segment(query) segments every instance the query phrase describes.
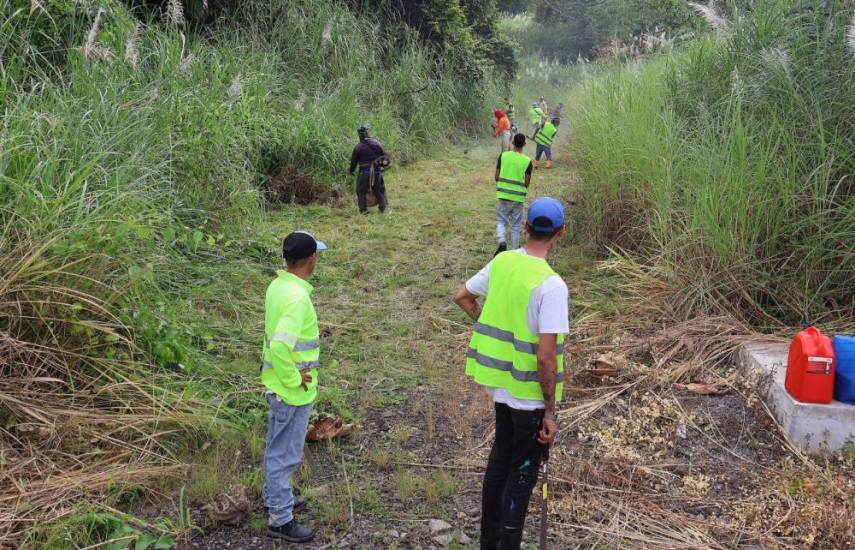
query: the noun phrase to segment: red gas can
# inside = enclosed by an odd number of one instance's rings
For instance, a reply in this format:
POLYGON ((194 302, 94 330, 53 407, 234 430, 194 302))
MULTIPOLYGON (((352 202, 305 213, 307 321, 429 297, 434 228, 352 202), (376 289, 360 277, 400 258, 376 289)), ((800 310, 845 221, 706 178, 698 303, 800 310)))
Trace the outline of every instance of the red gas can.
POLYGON ((785 387, 789 394, 800 402, 828 404, 832 401, 835 371, 835 361, 832 340, 815 327, 809 326, 795 336, 790 346, 785 383, 785 387))

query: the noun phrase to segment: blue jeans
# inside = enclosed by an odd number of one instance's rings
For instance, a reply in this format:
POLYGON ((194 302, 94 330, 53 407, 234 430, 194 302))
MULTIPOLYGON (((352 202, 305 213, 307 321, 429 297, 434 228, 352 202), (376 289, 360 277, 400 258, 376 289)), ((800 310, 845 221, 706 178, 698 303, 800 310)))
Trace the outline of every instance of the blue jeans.
POLYGON ((515 249, 519 248, 520 234, 522 225, 523 203, 501 199, 498 199, 497 216, 497 237, 499 243, 506 242, 506 231, 507 225, 511 225, 511 249, 515 249))
POLYGON ((546 146, 538 143, 536 146, 536 153, 535 160, 540 160, 541 156, 545 153, 547 160, 552 160, 552 155, 551 146, 546 146))
POLYGON ((268 414, 268 427, 264 460, 265 477, 264 482, 264 490, 265 504, 268 509, 268 525, 276 527, 284 525, 293 520, 293 511, 294 497, 290 479, 302 460, 305 440, 312 404, 301 406, 291 406, 281 401, 275 395, 269 394, 266 397, 270 407, 268 414))

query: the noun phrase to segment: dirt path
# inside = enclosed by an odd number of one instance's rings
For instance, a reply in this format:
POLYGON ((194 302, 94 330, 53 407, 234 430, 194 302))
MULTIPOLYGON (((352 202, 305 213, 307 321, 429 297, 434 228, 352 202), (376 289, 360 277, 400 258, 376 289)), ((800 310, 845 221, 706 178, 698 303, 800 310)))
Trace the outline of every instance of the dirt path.
MULTIPOLYGON (((491 258, 496 246, 495 229, 494 146, 450 154, 447 160, 426 161, 394 170, 388 177, 391 206, 387 214, 358 215, 354 206, 332 207, 314 206, 276 212, 269 231, 283 233, 295 228, 308 228, 329 244, 313 281, 322 329, 328 334, 322 351, 329 366, 322 371, 322 396, 317 408, 326 412, 351 413, 360 430, 345 441, 309 445, 300 488, 309 496, 309 509, 300 517, 317 527, 318 536, 313 548, 348 546, 358 548, 427 548, 438 545, 427 526, 428 519, 442 519, 452 525, 454 534, 476 539, 479 511, 480 471, 489 448, 491 410, 485 396, 463 377, 462 368, 469 326, 450 298, 459 285, 491 258)), ((274 548, 263 535, 261 511, 250 527, 214 529, 193 540, 192 548, 274 548)), ((559 144, 556 169, 534 173, 532 195, 569 196, 570 172, 559 144)))
MULTIPOLYGON (((312 548, 438 548, 444 545, 427 526, 431 518, 448 522, 455 540, 478 540, 480 480, 492 436, 492 408, 484 393, 462 375, 470 323, 450 300, 456 288, 492 257, 495 247, 494 147, 483 148, 397 169, 389 175, 390 213, 359 216, 354 206, 310 206, 273 212, 265 230, 273 238, 300 227, 314 232, 331 246, 322 256, 313 282, 324 338, 321 396, 315 410, 351 417, 360 429, 346 440, 309 445, 298 485, 310 504, 300 518, 318 529, 312 548)), ((720 319, 667 320, 656 307, 657 280, 641 277, 628 298, 616 290, 632 278, 631 267, 613 263, 609 270, 581 251, 577 237, 563 240, 551 263, 570 286, 573 329, 565 354, 569 378, 560 412, 562 431, 551 457, 554 479, 550 517, 551 548, 743 548, 805 547, 820 539, 822 548, 846 548, 855 537, 846 515, 855 501, 855 453, 844 454, 827 463, 812 461, 786 448, 751 383, 725 362, 714 366, 707 360, 713 355, 723 356, 740 334, 720 319), (587 369, 592 359, 606 352, 614 353, 615 372, 599 377, 587 369), (714 384, 712 395, 699 395, 684 383, 714 384)), ((260 493, 263 424, 250 451, 238 453, 255 507, 252 518, 240 527, 207 528, 189 544, 194 548, 285 548, 265 538, 260 493)), ((573 197, 573 173, 560 140, 555 168, 534 173, 532 196, 573 197)), ((533 548, 540 520, 531 512, 526 527, 526 548, 533 548)))

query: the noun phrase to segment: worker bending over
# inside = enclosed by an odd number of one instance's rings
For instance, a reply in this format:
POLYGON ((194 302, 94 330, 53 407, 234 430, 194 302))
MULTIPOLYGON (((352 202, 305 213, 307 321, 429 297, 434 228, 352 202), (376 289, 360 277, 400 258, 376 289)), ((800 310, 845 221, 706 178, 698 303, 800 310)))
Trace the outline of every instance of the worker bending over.
POLYGON ((291 485, 292 475, 302 461, 304 444, 312 406, 317 396, 320 343, 317 316, 311 300, 313 286, 306 281, 314 272, 318 250, 326 250, 326 245, 305 232, 297 231, 288 235, 283 241, 283 253, 286 269, 277 271, 277 276, 268 287, 265 300, 265 333, 262 356, 261 380, 266 389, 266 398, 269 404, 267 437, 264 458, 264 497, 268 518, 268 535, 295 543, 310 542, 314 536, 313 531, 297 522, 293 516, 295 500, 291 485))
POLYGON ((522 223, 523 208, 528 189, 530 185, 533 166, 530 158, 522 153, 526 137, 522 134, 516 134, 513 139, 513 147, 511 151, 505 151, 498 157, 495 174, 495 178, 497 189, 497 228, 498 246, 496 254, 507 250, 506 231, 508 224, 511 228, 511 247, 515 249, 519 247, 519 240, 522 223))
POLYGON ((560 124, 559 118, 553 118, 550 122, 546 122, 541 128, 536 131, 533 137, 536 144, 536 151, 534 163, 534 169, 538 168, 541 156, 545 153, 546 159, 546 168, 552 168, 552 147, 557 130, 557 128, 560 124))
POLYGON ((532 126, 532 133, 536 132, 540 127, 546 119, 545 113, 541 107, 539 103, 535 102, 529 110, 527 114, 530 122, 532 126))
POLYGON ((565 231, 564 211, 560 201, 543 196, 529 206, 526 228, 529 237, 524 249, 501 253, 459 289, 454 299, 475 323, 467 356, 465 373, 486 389, 494 402, 495 414, 495 437, 484 476, 482 492, 481 549, 520 549, 528 505, 542 459, 558 433, 556 406, 562 395, 564 378, 563 349, 565 334, 569 333, 568 288, 547 262, 549 253, 565 231), (485 297, 483 309, 479 306, 478 297, 485 297))

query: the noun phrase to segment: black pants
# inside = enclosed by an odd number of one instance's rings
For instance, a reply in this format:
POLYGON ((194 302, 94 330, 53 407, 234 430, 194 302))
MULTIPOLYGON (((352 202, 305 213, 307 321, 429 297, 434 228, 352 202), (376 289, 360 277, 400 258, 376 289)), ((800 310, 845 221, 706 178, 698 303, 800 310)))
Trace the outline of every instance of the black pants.
MULTIPOLYGON (((357 178, 356 188, 359 212, 367 212, 366 199, 366 195, 369 189, 369 185, 371 178, 371 171, 360 171, 357 178)), ((373 191, 378 201, 378 207, 381 212, 385 211, 387 203, 385 186, 382 173, 375 170, 374 173, 373 191)))
POLYGON ((481 549, 519 550, 521 543, 524 523, 532 491, 537 482, 541 462, 546 446, 538 442, 537 438, 544 414, 544 410, 524 411, 513 409, 504 404, 496 403, 496 434, 484 477, 482 496, 481 549))

